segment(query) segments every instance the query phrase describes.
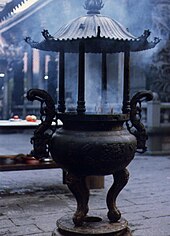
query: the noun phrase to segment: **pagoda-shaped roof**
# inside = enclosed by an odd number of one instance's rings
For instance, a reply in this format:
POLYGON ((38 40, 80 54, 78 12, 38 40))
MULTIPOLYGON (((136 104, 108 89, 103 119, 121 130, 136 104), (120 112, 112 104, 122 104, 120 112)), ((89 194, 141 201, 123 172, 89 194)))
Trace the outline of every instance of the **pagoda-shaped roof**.
POLYGON ((87 9, 87 13, 85 16, 79 17, 73 20, 67 24, 63 26, 52 36, 49 34, 48 30, 44 30, 42 33, 45 39, 40 43, 32 41, 28 36, 25 40, 33 47, 41 50, 52 51, 79 52, 79 43, 83 41, 85 46, 85 52, 98 53, 104 52, 109 53, 123 52, 127 50, 134 51, 139 51, 149 49, 154 47, 159 41, 158 37, 153 40, 155 41, 149 42, 147 40, 150 34, 150 30, 145 30, 143 34, 139 37, 132 35, 123 25, 116 21, 106 16, 101 15, 100 11, 103 6, 102 0, 85 0, 85 9, 87 9))
POLYGON ((60 40, 69 40, 84 39, 88 38, 97 37, 99 33, 98 30, 100 30, 100 36, 101 38, 105 38, 119 40, 136 40, 137 38, 128 32, 128 30, 123 27, 120 23, 108 17, 98 14, 87 14, 86 16, 80 17, 76 19, 75 19, 68 24, 62 27, 55 33, 54 38, 60 40))

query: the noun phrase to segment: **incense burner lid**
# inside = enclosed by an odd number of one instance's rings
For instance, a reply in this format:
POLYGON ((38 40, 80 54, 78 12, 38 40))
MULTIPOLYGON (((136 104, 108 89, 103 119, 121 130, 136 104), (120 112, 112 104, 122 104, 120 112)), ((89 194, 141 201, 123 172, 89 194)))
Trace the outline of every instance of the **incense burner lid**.
POLYGON ((30 37, 28 37, 24 40, 34 48, 46 51, 51 51, 73 53, 79 53, 79 46, 82 41, 85 46, 85 53, 115 53, 129 51, 140 51, 149 49, 155 47, 157 43, 161 40, 157 38, 150 42, 147 40, 150 35, 150 31, 146 29, 141 36, 137 37, 130 33, 127 28, 117 21, 109 17, 100 14, 100 10, 102 9, 104 5, 101 0, 87 0, 84 7, 87 11, 86 15, 74 19, 67 24, 60 27, 54 35, 51 35, 47 30, 43 30, 42 34, 45 40, 41 42, 32 41, 30 37))

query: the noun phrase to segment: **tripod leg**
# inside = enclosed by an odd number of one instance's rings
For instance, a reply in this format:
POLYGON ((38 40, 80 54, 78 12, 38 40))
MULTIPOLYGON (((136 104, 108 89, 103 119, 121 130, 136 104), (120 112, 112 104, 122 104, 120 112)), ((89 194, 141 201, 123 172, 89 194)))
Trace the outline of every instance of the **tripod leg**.
POLYGON ((107 206, 109 211, 108 212, 108 217, 111 222, 116 222, 121 218, 121 214, 117 207, 116 206, 116 199, 121 190, 124 188, 128 181, 129 177, 129 173, 127 169, 123 169, 113 174, 114 179, 114 183, 113 184, 109 190, 107 196, 106 203, 107 201, 107 206))
POLYGON ((68 186, 68 187, 73 194, 76 199, 77 203, 77 209, 73 217, 73 221, 76 227, 77 226, 81 226, 85 217, 88 212, 89 191, 89 190, 86 185, 85 177, 83 177, 77 176, 71 173, 68 173, 66 177, 66 182, 68 186))

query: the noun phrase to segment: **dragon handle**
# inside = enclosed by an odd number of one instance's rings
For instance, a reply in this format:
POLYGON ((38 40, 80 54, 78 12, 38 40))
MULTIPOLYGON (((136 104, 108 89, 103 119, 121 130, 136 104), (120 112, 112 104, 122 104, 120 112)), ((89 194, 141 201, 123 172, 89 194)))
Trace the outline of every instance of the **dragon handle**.
POLYGON ((27 92, 27 98, 29 101, 33 101, 38 100, 41 104, 40 112, 41 116, 40 115, 41 122, 40 124, 34 132, 34 136, 31 138, 31 142, 33 145, 33 150, 31 153, 34 157, 38 159, 42 159, 49 156, 49 150, 48 148, 50 139, 52 135, 55 132, 56 126, 51 123, 54 122, 56 123, 55 117, 56 115, 55 107, 55 104, 52 98, 46 91, 39 89, 32 89, 27 92))
POLYGON ((149 101, 153 99, 153 95, 151 91, 140 91, 133 96, 130 102, 131 111, 130 112, 130 120, 126 122, 127 127, 128 131, 136 137, 137 141, 137 150, 136 152, 140 153, 144 153, 147 149, 146 145, 146 141, 148 138, 148 136, 145 127, 141 121, 142 115, 141 116, 142 111, 141 104, 144 100, 149 101))

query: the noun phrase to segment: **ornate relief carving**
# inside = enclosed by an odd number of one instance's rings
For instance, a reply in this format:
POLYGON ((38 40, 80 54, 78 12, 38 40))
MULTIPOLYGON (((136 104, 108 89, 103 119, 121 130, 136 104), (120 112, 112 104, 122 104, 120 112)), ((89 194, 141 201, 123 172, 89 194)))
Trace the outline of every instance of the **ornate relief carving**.
MULTIPOLYGON (((87 142, 83 142, 86 140, 80 140, 80 143, 76 142, 73 136, 73 141, 68 143, 60 142, 60 151, 58 154, 57 145, 55 145, 56 149, 56 161, 60 161, 62 165, 67 166, 69 170, 76 172, 77 174, 88 175, 100 174, 105 175, 113 173, 115 170, 125 168, 133 158, 136 150, 136 142, 134 142, 134 138, 131 140, 127 138, 127 140, 122 138, 122 142, 114 141, 110 142, 103 139, 101 143, 96 141, 88 142, 88 136, 87 138, 87 142)), ((81 139, 81 133, 79 138, 81 139)))

